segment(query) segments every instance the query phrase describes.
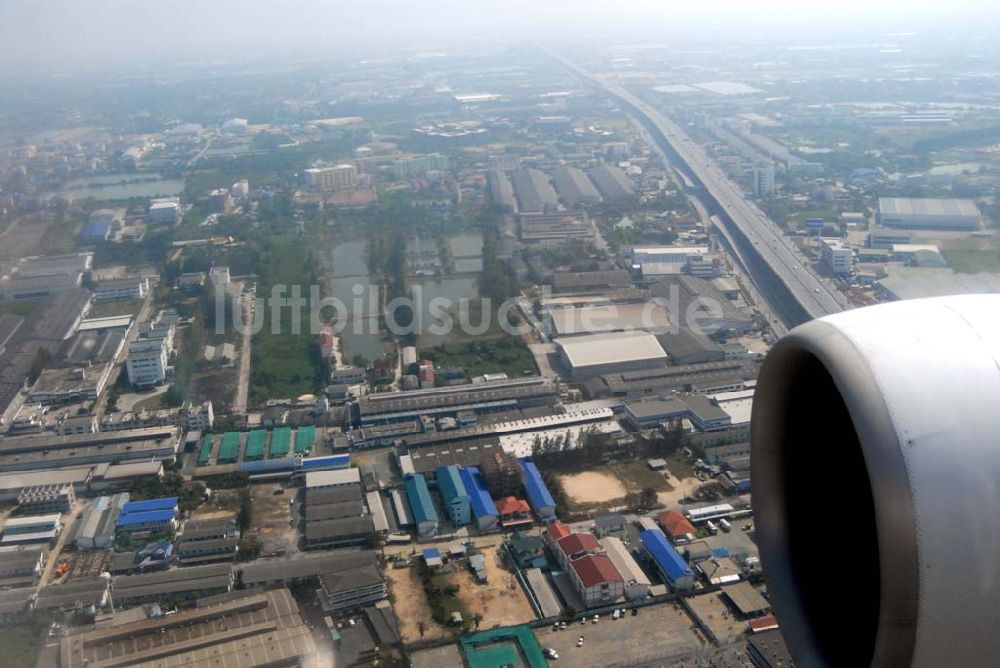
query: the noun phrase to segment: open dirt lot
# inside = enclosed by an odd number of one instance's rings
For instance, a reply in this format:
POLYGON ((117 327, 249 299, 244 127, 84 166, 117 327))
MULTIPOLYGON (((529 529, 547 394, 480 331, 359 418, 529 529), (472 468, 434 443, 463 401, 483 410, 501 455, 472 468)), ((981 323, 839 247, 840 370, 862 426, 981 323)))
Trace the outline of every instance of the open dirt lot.
POLYGON ((679 605, 665 604, 640 609, 638 616, 634 617, 629 613, 619 621, 603 616, 599 624, 568 624, 567 629, 556 632, 549 627, 535 629, 536 636, 543 647, 551 647, 559 653, 561 662, 567 665, 603 667, 625 666, 654 661, 702 649, 708 645, 694 629, 693 621, 679 605), (576 642, 580 634, 585 637, 584 647, 576 648, 576 642))
POLYGON ((289 501, 295 490, 286 490, 279 484, 258 484, 251 487, 253 502, 251 529, 261 542, 261 556, 298 552, 298 532, 292 521, 291 511, 297 512, 297 507, 289 506, 289 501), (274 494, 278 490, 284 490, 283 494, 274 494))
POLYGON ((40 217, 25 216, 12 222, 10 226, 0 234, 0 246, 2 255, 9 257, 22 257, 31 254, 41 242, 55 220, 48 216, 40 217))
POLYGON ((577 503, 596 503, 610 501, 624 497, 627 491, 622 482, 614 475, 589 471, 580 473, 559 476, 567 495, 577 503))
POLYGON ((688 598, 687 602, 704 625, 708 627, 721 643, 727 643, 735 640, 742 635, 747 623, 736 620, 726 604, 722 598, 722 594, 718 592, 713 592, 704 595, 688 598))
POLYGON ((442 668, 450 666, 459 666, 463 665, 463 659, 457 643, 434 648, 418 651, 410 654, 411 665, 414 668, 442 668))
POLYGON ((386 573, 393 602, 393 608, 399 621, 401 638, 404 644, 421 640, 418 623, 423 620, 425 626, 424 639, 439 638, 451 635, 448 630, 434 621, 417 569, 412 567, 402 569, 388 568, 386 573))
POLYGON ((470 570, 463 564, 447 576, 449 581, 459 586, 458 598, 471 615, 477 613, 484 615, 479 630, 522 623, 534 619, 534 614, 523 592, 513 575, 497 563, 497 553, 495 549, 484 551, 488 576, 488 583, 483 585, 477 583, 470 570))

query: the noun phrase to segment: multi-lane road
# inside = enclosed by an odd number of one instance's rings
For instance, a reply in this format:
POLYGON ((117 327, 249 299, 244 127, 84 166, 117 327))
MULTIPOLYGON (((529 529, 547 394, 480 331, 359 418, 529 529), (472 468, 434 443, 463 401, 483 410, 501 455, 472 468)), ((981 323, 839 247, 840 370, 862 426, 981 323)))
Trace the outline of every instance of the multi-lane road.
POLYGON ((719 217, 738 240, 743 242, 745 254, 751 254, 760 260, 749 267, 752 279, 762 291, 767 291, 773 301, 784 302, 781 312, 785 321, 791 325, 845 310, 847 306, 844 298, 829 281, 816 275, 801 252, 787 239, 757 206, 748 200, 733 182, 679 126, 650 105, 616 84, 591 75, 570 62, 556 57, 567 67, 580 76, 601 87, 640 119, 663 150, 680 161, 697 186, 701 187, 719 217))

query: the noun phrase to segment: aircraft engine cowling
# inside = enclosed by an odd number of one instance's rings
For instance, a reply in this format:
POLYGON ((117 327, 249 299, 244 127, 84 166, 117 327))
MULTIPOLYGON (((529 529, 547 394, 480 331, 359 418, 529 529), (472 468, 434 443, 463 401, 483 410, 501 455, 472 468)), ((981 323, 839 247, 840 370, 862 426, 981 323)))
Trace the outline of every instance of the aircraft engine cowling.
POLYGON ((845 312, 803 324, 776 343, 765 361, 758 380, 753 406, 751 464, 755 528, 769 594, 784 636, 798 666, 996 666, 1000 655, 1000 295, 966 295, 895 302, 845 312))

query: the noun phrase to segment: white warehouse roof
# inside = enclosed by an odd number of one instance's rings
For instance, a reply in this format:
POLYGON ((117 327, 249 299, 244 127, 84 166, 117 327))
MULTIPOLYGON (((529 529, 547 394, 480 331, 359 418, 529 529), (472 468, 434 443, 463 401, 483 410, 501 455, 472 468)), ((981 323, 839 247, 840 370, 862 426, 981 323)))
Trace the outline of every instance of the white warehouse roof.
POLYGON ((360 469, 356 468, 347 468, 338 470, 310 471, 306 472, 306 488, 346 485, 353 484, 360 484, 360 469))
POLYGON ((879 198, 879 210, 882 215, 921 216, 961 216, 980 217, 980 212, 973 200, 965 199, 908 198, 879 198))
POLYGON ((667 355, 655 336, 647 332, 639 331, 625 331, 560 338, 555 340, 556 345, 561 348, 566 358, 574 369, 598 365, 629 362, 667 360, 667 355))

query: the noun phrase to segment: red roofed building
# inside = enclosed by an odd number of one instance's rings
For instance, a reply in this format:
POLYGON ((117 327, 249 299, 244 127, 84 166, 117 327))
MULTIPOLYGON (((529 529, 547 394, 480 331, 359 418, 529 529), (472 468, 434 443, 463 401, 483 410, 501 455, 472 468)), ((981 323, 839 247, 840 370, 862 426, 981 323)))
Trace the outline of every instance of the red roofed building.
POLYGON ((672 541, 683 537, 687 534, 696 534, 696 530, 692 524, 679 511, 673 510, 667 510, 658 515, 659 524, 663 527, 665 533, 672 541))
POLYGON ((592 534, 588 533, 571 533, 558 541, 555 552, 558 559, 563 568, 570 569, 570 562, 585 556, 601 552, 600 544, 592 534))
POLYGON ((557 547, 558 541, 572 533, 568 526, 557 521, 546 525, 542 535, 543 539, 553 551, 558 552, 557 547))
POLYGON ((574 560, 568 570, 574 584, 584 603, 588 607, 595 607, 615 602, 624 596, 624 580, 609 558, 602 554, 592 554, 574 560))
POLYGON ((500 516, 501 525, 504 527, 519 526, 532 523, 532 519, 530 507, 527 501, 512 496, 508 496, 495 501, 495 506, 500 516))
POLYGON ((779 628, 778 622, 774 614, 756 619, 750 620, 748 624, 751 633, 759 633, 765 631, 779 628))

